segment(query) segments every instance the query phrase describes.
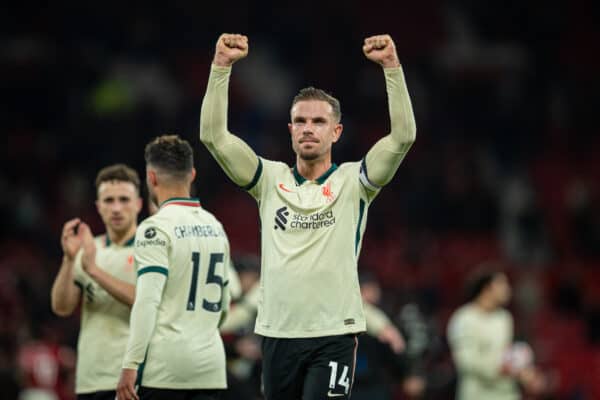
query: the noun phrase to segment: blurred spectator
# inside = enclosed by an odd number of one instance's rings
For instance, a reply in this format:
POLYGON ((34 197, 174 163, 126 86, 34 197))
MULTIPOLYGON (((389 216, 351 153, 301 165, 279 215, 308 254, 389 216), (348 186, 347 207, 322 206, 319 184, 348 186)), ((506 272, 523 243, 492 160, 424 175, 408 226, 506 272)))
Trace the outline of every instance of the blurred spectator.
POLYGON ((36 335, 39 339, 28 338, 19 348, 18 355, 18 363, 21 373, 21 384, 23 389, 20 394, 19 400, 70 400, 75 398, 74 391, 74 371, 76 356, 73 350, 60 344, 61 339, 53 323, 45 322, 40 324, 40 332, 36 335))
POLYGON ((508 256, 512 261, 524 264, 539 265, 549 261, 551 253, 547 234, 540 210, 537 205, 533 189, 525 177, 515 176, 507 182, 502 201, 502 241, 508 256))

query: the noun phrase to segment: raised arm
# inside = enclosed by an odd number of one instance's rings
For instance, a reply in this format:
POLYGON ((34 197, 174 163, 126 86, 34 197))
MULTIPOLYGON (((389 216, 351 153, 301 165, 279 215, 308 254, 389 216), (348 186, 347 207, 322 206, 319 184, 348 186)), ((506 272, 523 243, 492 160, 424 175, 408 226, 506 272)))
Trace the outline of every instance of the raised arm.
POLYGON ((232 66, 236 61, 246 56, 248 52, 248 40, 246 36, 233 34, 223 34, 218 39, 206 91, 201 110, 200 125, 200 139, 205 145, 230 179, 238 185, 244 187, 251 183, 259 166, 259 159, 252 149, 242 140, 228 131, 227 122, 229 80, 232 66))
POLYGON ((388 183, 393 177, 401 162, 415 140, 416 134, 416 125, 412 108, 402 69, 398 58, 393 40, 389 35, 380 35, 367 38, 364 43, 363 52, 368 59, 382 66, 385 74, 391 129, 390 133, 375 144, 366 155, 363 173, 367 179, 365 184, 374 190, 388 183))
POLYGON ((81 221, 77 218, 66 222, 63 228, 61 239, 61 244, 63 251, 63 259, 58 273, 54 281, 51 291, 51 307, 54 313, 60 316, 65 317, 71 315, 80 301, 81 289, 75 285, 75 280, 74 268, 76 255, 81 247, 82 241, 81 234, 76 231, 81 221))
POLYGON ((81 223, 79 228, 82 233, 83 247, 82 262, 82 267, 85 272, 115 299, 124 304, 131 307, 135 298, 135 286, 129 283, 119 279, 108 273, 96 264, 96 247, 93 236, 89 227, 87 224, 81 223))

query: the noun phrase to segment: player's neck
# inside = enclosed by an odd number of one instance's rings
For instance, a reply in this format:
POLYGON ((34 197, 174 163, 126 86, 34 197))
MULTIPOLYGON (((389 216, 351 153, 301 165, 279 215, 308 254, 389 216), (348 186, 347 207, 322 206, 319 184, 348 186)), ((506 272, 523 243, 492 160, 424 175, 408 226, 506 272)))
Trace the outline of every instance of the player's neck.
POLYGON ((159 205, 163 204, 166 201, 172 198, 190 198, 190 192, 188 188, 182 187, 166 187, 161 189, 157 188, 155 189, 156 193, 156 197, 159 205))
POLYGON ((137 228, 137 224, 132 224, 128 230, 122 232, 118 232, 111 230, 107 228, 107 235, 111 242, 119 246, 123 245, 132 238, 135 234, 137 228))
POLYGON ((303 177, 308 180, 316 180, 324 174, 330 169, 332 165, 331 158, 331 154, 329 154, 322 159, 312 160, 305 160, 297 156, 296 167, 299 174, 303 177))
POLYGON ((474 301, 474 305, 479 309, 484 312, 488 313, 493 311, 497 309, 498 307, 495 301, 492 299, 485 296, 480 297, 474 301))

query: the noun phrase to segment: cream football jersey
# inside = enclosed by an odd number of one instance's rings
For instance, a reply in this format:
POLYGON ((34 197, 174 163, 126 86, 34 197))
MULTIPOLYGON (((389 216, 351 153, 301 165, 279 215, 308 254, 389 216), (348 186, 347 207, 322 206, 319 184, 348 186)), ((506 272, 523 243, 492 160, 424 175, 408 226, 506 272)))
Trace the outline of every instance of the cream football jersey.
POLYGON ((261 159, 254 179, 246 188, 258 202, 261 221, 262 239, 261 297, 255 329, 257 333, 265 336, 287 338, 335 335, 366 331, 357 272, 357 264, 366 223, 368 206, 378 189, 369 184, 361 162, 345 163, 338 167, 334 164, 324 175, 314 181, 305 180, 295 168, 291 169, 284 163, 261 159))
POLYGON ((174 198, 163 203, 157 213, 144 221, 138 228, 135 245, 135 255, 138 279, 143 279, 145 274, 155 273, 164 274, 167 278, 158 309, 155 326, 146 351, 145 360, 138 370, 138 378, 142 386, 148 387, 178 389, 217 389, 226 387, 225 354, 218 328, 222 313, 229 308, 228 271, 230 262, 229 243, 222 226, 213 215, 201 208, 197 199, 174 198))
POLYGON ((520 396, 516 380, 502 372, 503 356, 513 341, 513 322, 512 317, 508 311, 504 309, 486 312, 470 303, 458 309, 451 317, 448 326, 447 333, 448 341, 458 373, 457 400, 474 400, 478 399, 501 400, 518 400, 520 396))
MULTIPOLYGON (((74 269, 75 284, 80 287, 82 296, 81 311, 81 322, 77 350, 76 379, 76 392, 81 394, 99 391, 114 390, 118 382, 121 369, 121 361, 128 340, 130 307, 120 302, 113 297, 97 283, 83 270, 81 260, 81 251, 76 257, 74 269)), ((122 246, 115 244, 104 235, 95 238, 96 251, 96 264, 105 271, 116 278, 135 285, 136 277, 134 266, 134 237, 122 246)))

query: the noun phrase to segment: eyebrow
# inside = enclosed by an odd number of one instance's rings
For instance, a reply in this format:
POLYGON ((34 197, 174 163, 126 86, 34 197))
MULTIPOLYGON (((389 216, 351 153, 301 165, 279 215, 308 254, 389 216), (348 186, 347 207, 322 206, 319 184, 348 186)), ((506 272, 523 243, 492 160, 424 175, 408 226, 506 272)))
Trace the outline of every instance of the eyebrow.
MULTIPOLYGON (((320 116, 319 116, 312 118, 308 118, 308 119, 312 119, 313 122, 321 123, 323 122, 327 122, 327 118, 320 116)), ((302 116, 297 116, 293 118, 293 122, 305 122, 307 119, 306 117, 302 116)))

